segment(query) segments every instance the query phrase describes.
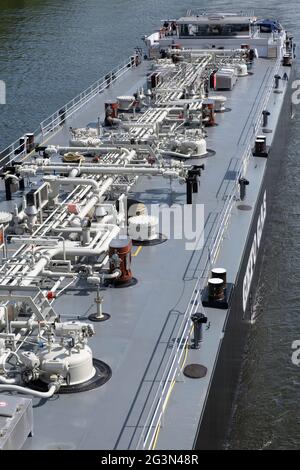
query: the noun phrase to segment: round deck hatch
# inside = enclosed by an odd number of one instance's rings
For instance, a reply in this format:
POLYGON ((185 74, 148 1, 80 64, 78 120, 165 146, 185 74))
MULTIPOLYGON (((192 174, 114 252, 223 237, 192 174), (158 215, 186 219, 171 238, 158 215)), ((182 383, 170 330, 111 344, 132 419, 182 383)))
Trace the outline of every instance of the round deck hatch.
POLYGON ((186 377, 190 378, 197 379, 205 377, 207 373, 207 369, 205 366, 198 364, 190 364, 185 367, 183 372, 186 377))

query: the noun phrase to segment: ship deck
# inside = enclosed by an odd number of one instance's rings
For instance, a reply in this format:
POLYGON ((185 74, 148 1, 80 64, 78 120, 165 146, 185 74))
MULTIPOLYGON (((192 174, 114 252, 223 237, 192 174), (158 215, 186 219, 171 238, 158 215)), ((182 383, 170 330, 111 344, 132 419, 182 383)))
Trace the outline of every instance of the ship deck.
MULTIPOLYGON (((107 288, 103 291, 105 312, 111 315, 109 321, 94 324, 96 334, 89 343, 95 357, 108 363, 112 370, 112 377, 104 386, 88 392, 66 395, 57 395, 48 400, 34 399, 34 436, 27 439, 24 449, 127 449, 136 447, 142 432, 149 430, 143 429, 166 366, 182 319, 193 298, 196 283, 200 284, 207 274, 209 246, 213 243, 223 210, 236 184, 236 178, 247 153, 249 139, 253 137, 254 128, 261 117, 261 105, 273 82, 275 60, 257 59, 255 65, 254 74, 239 78, 233 90, 220 93, 228 98, 226 105, 232 111, 217 115, 217 126, 208 129, 208 147, 217 153, 213 156, 201 160, 205 165, 198 194, 194 194, 194 202, 204 206, 204 249, 190 251, 185 249, 185 240, 169 239, 161 245, 134 247, 132 269, 138 285, 122 289, 107 288)), ((180 372, 166 402, 163 423, 155 443, 160 449, 187 449, 192 448, 211 382, 227 317, 227 310, 205 309, 211 326, 206 330, 200 350, 186 349, 182 364, 199 363, 208 368, 206 377, 198 380, 188 379, 180 372)), ((268 159, 251 156, 244 176, 250 181, 245 202, 252 210, 242 211, 234 204, 214 265, 225 267, 228 273, 228 282, 235 283, 265 170, 268 159)), ((150 70, 150 62, 144 61, 139 67, 131 70, 120 80, 100 94, 65 123, 60 130, 46 140, 50 144, 69 146, 69 127, 84 127, 97 123, 97 117, 104 119, 104 103, 118 95, 131 94, 139 87, 145 84, 147 74, 150 70)), ((171 185, 166 179, 140 177, 131 194, 135 198, 149 204, 184 205, 186 201, 185 187, 176 182, 171 185)), ((53 304, 63 320, 84 319, 95 310, 95 290, 78 282, 53 304)), ((267 108, 271 112, 269 127, 275 131, 284 95, 271 93, 267 108)), ((11 210, 19 195, 15 195, 11 203, 4 202, 4 195, 2 190, 0 210, 11 210)), ((267 144, 271 145, 274 133, 267 134, 267 144)), ((285 68, 279 74, 290 71, 285 68)))

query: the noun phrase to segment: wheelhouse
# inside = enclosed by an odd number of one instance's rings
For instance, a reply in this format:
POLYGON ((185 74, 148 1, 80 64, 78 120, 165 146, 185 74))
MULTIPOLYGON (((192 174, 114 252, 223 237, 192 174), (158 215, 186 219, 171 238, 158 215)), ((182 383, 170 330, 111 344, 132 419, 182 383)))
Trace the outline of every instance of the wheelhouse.
POLYGON ((235 15, 229 16, 220 14, 220 15, 209 16, 199 15, 180 18, 177 22, 179 38, 185 39, 188 38, 209 38, 214 37, 218 38, 223 37, 227 37, 244 36, 248 37, 252 35, 256 18, 252 17, 237 16, 235 15))

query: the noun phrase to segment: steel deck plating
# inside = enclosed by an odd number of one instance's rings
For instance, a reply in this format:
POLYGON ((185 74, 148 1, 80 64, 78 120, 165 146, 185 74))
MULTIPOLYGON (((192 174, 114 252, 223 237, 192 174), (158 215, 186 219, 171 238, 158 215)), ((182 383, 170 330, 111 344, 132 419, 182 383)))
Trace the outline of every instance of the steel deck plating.
MULTIPOLYGON (((34 436, 27 439, 24 449, 126 449, 141 448, 186 449, 193 448, 209 394, 229 312, 218 309, 206 309, 209 323, 199 350, 191 349, 192 331, 191 314, 201 309, 201 292, 211 268, 217 265, 227 267, 228 282, 236 285, 249 232, 259 205, 258 197, 263 185, 268 159, 252 156, 254 138, 262 133, 261 116, 264 109, 270 110, 269 127, 274 132, 267 134, 267 146, 272 146, 289 82, 282 82, 282 93, 274 94, 274 74, 290 74, 290 70, 282 66, 280 60, 259 58, 255 60, 254 74, 239 78, 232 91, 224 92, 230 112, 217 115, 217 126, 208 129, 207 146, 217 154, 202 159, 205 165, 198 194, 194 195, 193 203, 204 204, 205 225, 203 250, 189 251, 185 250, 185 240, 171 240, 156 246, 134 247, 132 269, 139 284, 123 289, 108 287, 103 290, 105 312, 111 315, 109 321, 94 324, 96 334, 89 342, 94 357, 105 361, 112 368, 112 378, 102 387, 88 392, 69 395, 55 395, 48 400, 34 399, 34 436), (207 376, 198 380, 186 378, 182 372, 184 364, 199 363, 207 368, 207 376), (238 180, 241 175, 250 181, 245 202, 249 210, 238 209, 242 202, 238 200, 238 180)), ((147 76, 152 70, 150 61, 143 61, 141 65, 128 70, 121 81, 117 81, 92 99, 55 131, 48 134, 42 145, 69 146, 69 127, 96 127, 98 116, 104 121, 104 104, 119 95, 132 94, 146 83, 147 76)), ((147 204, 186 204, 185 187, 173 180, 171 184, 162 177, 149 179, 142 175, 131 189, 130 196, 147 204)), ((52 304, 63 320, 86 320, 95 310, 95 289, 78 280, 52 304)), ((6 202, 2 185, 0 210, 12 212, 14 203, 22 196, 17 193, 11 202, 6 202)), ((190 159, 188 163, 198 164, 198 159, 190 159)))

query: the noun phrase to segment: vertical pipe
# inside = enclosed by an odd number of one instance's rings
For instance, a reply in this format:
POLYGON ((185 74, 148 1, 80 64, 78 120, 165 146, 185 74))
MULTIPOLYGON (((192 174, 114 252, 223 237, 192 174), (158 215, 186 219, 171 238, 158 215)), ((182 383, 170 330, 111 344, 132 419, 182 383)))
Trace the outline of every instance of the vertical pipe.
POLYGON ((192 203, 193 185, 189 177, 186 180, 186 203, 189 205, 193 204, 192 203))
POLYGON ((12 179, 10 177, 6 177, 8 178, 5 178, 5 186, 6 200, 9 201, 12 199, 11 186, 12 179))
POLYGON ((26 190, 25 189, 25 182, 24 178, 20 178, 19 181, 19 189, 22 191, 26 190))

